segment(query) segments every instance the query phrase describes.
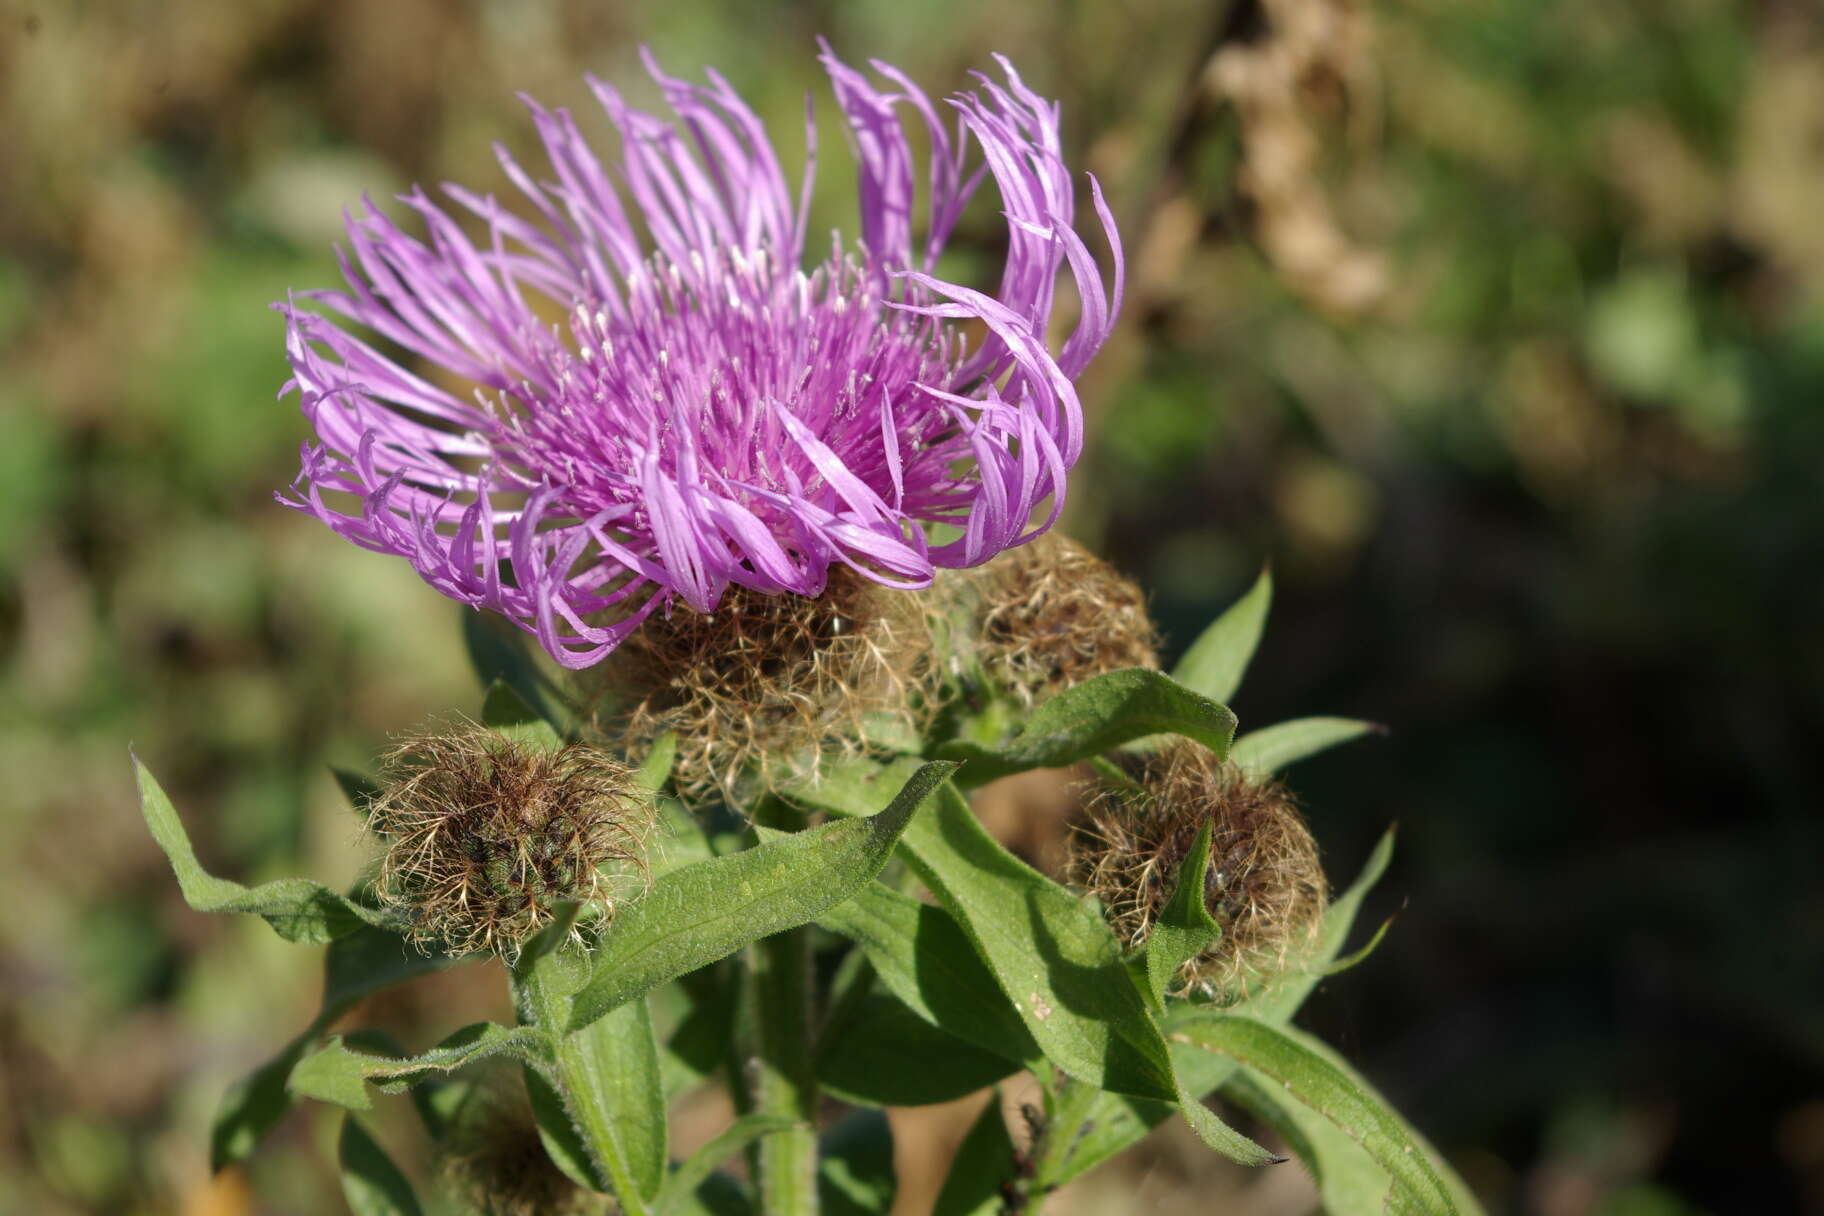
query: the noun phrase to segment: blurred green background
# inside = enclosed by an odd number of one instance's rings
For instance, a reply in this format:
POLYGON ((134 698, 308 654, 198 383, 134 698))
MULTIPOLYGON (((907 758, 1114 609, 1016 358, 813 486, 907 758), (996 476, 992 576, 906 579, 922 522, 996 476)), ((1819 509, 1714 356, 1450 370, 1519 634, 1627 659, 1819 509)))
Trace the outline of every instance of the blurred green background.
MULTIPOLYGON (((135 814, 127 743, 162 775, 212 866, 238 877, 353 875, 362 849, 325 764, 363 764, 387 735, 472 699, 455 612, 398 562, 360 553, 273 503, 303 439, 269 300, 332 280, 339 211, 361 195, 450 179, 505 192, 490 141, 537 159, 516 90, 584 110, 586 69, 650 100, 635 49, 648 42, 675 73, 720 67, 796 150, 804 94, 815 94, 825 126, 822 217, 839 224, 851 187, 812 40, 822 32, 850 59, 881 55, 941 93, 1004 49, 1039 90, 1062 99, 1072 160, 1102 177, 1126 235, 1132 276, 1123 327, 1085 384, 1094 437, 1073 485, 1070 529, 1143 581, 1176 647, 1273 560, 1281 591, 1267 642, 1236 708, 1246 723, 1331 711, 1387 722, 1391 734, 1311 763, 1296 776, 1335 879, 1347 879, 1387 822, 1401 823, 1401 857, 1370 911, 1399 918, 1377 957, 1321 994, 1306 1020, 1359 1061, 1502 1211, 1558 1215, 1824 1211, 1824 746, 1824 409, 1824 19, 1804 0, 1285 0, 966 3, 504 0, 30 0, 0 9, 0 767, 8 791, 0 826, 0 1210, 25 1213, 336 1212, 323 1120, 295 1116, 246 1175, 206 1176, 206 1123, 222 1088, 306 1022, 319 979, 309 957, 250 924, 190 915, 135 814)), ((1083 1211, 1137 1209, 1299 1213, 1307 1193, 1150 1145, 1083 1211)), ((448 985, 406 999, 395 1020, 447 1029, 448 985)), ((994 264, 988 226, 962 233, 964 256, 994 264)))

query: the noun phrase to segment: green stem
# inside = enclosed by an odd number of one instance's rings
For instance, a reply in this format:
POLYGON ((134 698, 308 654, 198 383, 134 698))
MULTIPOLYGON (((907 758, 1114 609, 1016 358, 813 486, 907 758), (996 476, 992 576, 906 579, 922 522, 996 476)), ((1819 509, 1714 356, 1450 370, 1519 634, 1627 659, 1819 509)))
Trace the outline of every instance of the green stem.
MULTIPOLYGON (((813 1034, 815 1015, 810 928, 800 928, 772 935, 749 947, 750 970, 746 990, 751 1012, 752 1058, 750 1078, 753 1111, 794 1120, 799 1126, 764 1137, 756 1146, 761 1210, 769 1216, 816 1216, 819 1206, 816 1179, 818 1149, 815 1124, 818 1096, 814 1065, 813 1034)), ((756 822, 785 828, 789 812, 769 798, 754 809, 756 822)))
POLYGON ((551 1036, 555 1054, 555 1078, 573 1126, 601 1176, 606 1179, 622 1212, 629 1216, 649 1216, 651 1209, 641 1192, 619 1134, 613 1100, 604 1088, 601 1061, 593 1058, 594 1044, 585 1036, 563 1032, 569 1018, 569 986, 554 970, 564 962, 561 949, 514 975, 514 993, 522 1022, 545 1028, 551 1036))

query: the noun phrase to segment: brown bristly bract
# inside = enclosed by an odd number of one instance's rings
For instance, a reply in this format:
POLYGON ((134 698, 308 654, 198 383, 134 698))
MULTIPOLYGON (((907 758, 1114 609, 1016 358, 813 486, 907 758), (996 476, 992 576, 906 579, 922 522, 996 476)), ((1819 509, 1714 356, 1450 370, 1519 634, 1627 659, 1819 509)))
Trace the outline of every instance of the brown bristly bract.
POLYGON ((892 715, 911 725, 908 695, 918 684, 931 647, 918 595, 880 586, 845 568, 832 571, 825 591, 817 597, 762 594, 731 586, 713 614, 701 614, 679 604, 666 616, 651 617, 588 677, 598 727, 635 750, 668 731, 676 731, 679 745, 674 774, 680 794, 692 802, 715 790, 732 793, 748 775, 765 780, 781 762, 815 766, 826 753, 859 749, 864 721, 875 714, 892 715))
POLYGON ((984 670, 999 684, 1030 704, 1096 675, 1131 667, 1158 668, 1157 635, 1139 586, 1080 545, 1054 530, 1030 543, 1005 552, 973 576, 979 596, 978 652, 984 670))
POLYGON ((1223 934, 1211 949, 1186 964, 1181 978, 1216 995, 1238 997, 1250 986, 1280 975, 1313 945, 1327 901, 1327 884, 1312 837, 1288 791, 1273 779, 1253 779, 1198 744, 1175 740, 1153 753, 1126 761, 1135 779, 1131 787, 1103 777, 1088 786, 1083 818, 1071 831, 1069 872, 1071 880, 1098 896, 1117 935, 1129 947, 1142 943, 1173 894, 1181 865, 1205 822, 1212 825, 1211 860, 1206 887, 1206 905, 1223 934))
POLYGON ((519 1088, 502 1082, 484 1083, 466 1099, 448 1135, 439 1146, 441 1170, 464 1209, 488 1216, 580 1216, 584 1213, 605 1210, 601 1202, 570 1180, 552 1161, 540 1137, 529 1102, 519 1088))
POLYGON ((653 823, 653 807, 628 766, 600 749, 576 743, 546 750, 466 722, 404 738, 383 760, 384 789, 372 807, 369 824, 387 843, 374 887, 383 904, 407 913, 411 938, 423 948, 440 947, 455 953, 492 949, 510 957, 525 939, 552 920, 557 902, 576 899, 602 915, 613 915, 613 875, 644 872, 645 841, 653 823))

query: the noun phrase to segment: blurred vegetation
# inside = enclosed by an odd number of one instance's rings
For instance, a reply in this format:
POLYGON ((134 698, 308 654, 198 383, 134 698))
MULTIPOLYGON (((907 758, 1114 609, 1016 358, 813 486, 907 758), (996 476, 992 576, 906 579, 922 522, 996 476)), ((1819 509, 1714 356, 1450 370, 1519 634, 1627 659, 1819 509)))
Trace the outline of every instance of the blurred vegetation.
MULTIPOLYGON (((132 807, 125 744, 157 766, 214 868, 241 876, 351 877, 362 852, 325 764, 363 764, 386 736, 471 699, 454 612, 399 563, 360 553, 273 503, 303 438, 268 301, 331 280, 340 208, 423 180, 504 190, 490 141, 536 157, 515 90, 584 110, 586 69, 651 99, 635 64, 645 42, 677 73, 717 65, 780 132, 796 133, 807 91, 822 112, 824 217, 842 223, 844 155, 812 49, 822 32, 848 57, 883 56, 943 92, 1000 49, 1064 108, 1074 158, 1106 182, 1130 248, 1125 324, 1085 386, 1095 438, 1073 488, 1071 530, 1138 576, 1180 646, 1271 557, 1282 585, 1274 627, 1238 709, 1245 721, 1330 711, 1388 722, 1391 736, 1315 762, 1297 777, 1334 874, 1348 875, 1388 820, 1402 823, 1402 855, 1381 899, 1399 921, 1377 958, 1319 1000, 1312 1014, 1504 1210, 1556 1215, 1824 1211, 1824 822, 1824 630, 1824 409, 1824 21, 1804 0, 1295 0, 937 3, 510 0, 29 0, 0 6, 0 761, 10 804, 0 820, 0 1211, 46 1213, 338 1211, 323 1124, 297 1117, 245 1176, 207 1177, 206 1124, 221 1090, 307 1020, 317 977, 263 928, 190 916, 132 807)), ((1074 1209, 1186 1210, 1232 1190, 1238 1211, 1299 1211, 1296 1186, 1223 1176, 1158 1141, 1074 1209)), ((419 1043, 486 995, 432 984, 384 1014, 419 1043)), ((993 265, 988 225, 964 233, 963 257, 993 265)))

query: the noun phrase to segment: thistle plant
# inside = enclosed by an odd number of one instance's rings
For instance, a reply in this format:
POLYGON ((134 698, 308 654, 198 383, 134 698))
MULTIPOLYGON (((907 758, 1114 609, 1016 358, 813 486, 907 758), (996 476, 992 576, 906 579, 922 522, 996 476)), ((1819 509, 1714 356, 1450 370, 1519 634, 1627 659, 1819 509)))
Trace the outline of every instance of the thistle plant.
POLYGON ((301 1099, 344 1107, 341 1168, 358 1213, 419 1213, 421 1187, 462 1211, 887 1212, 895 1190, 886 1108, 948 1101, 1028 1075, 1039 1097, 1016 1128, 989 1102, 941 1186, 940 1213, 1028 1212, 1168 1119, 1183 1119, 1211 1149, 1254 1167, 1300 1157, 1333 1212, 1474 1212, 1463 1184, 1336 1053, 1290 1023, 1317 982, 1366 954, 1343 957, 1361 901, 1388 861, 1389 841, 1334 899, 1280 769, 1370 728, 1342 718, 1303 719, 1241 735, 1226 708, 1265 626, 1266 577, 1165 672, 1140 590, 1053 527, 1083 441, 1076 382, 1113 327, 1122 294, 1120 239, 1093 178, 1085 184, 1103 256, 1077 230, 1078 185, 1062 159, 1058 112, 1008 65, 941 107, 888 64, 853 67, 822 53, 858 167, 859 229, 809 258, 810 168, 794 187, 758 118, 719 76, 694 85, 648 66, 675 119, 639 112, 606 82, 589 82, 620 139, 618 162, 604 166, 571 114, 530 105, 551 176, 500 159, 520 206, 449 186, 468 226, 420 191, 402 198, 424 234, 414 237, 372 204, 349 218, 342 290, 297 293, 283 305, 294 393, 313 432, 287 502, 365 548, 406 558, 431 587, 460 602, 484 694, 479 719, 421 728, 383 757, 374 778, 344 776, 374 846, 372 874, 347 895, 298 878, 249 888, 203 872, 157 782, 139 769, 144 812, 194 908, 260 914, 287 940, 327 947, 323 1011, 224 1100, 213 1145, 218 1167, 241 1159, 301 1099), (466 1025, 417 1055, 343 1022, 367 995, 434 969, 503 961, 518 1022, 466 1025), (1080 773, 1068 873, 1046 876, 1008 852, 974 818, 969 794, 994 778, 1044 767, 1080 773), (938 259, 964 211, 987 186, 1004 224, 1006 259, 992 291, 939 278, 938 259), (410 1090, 444 1169, 414 1186, 367 1129, 375 1094, 410 1090), (680 1162, 668 1150, 667 1105, 694 1087, 721 1084, 739 1112, 725 1132, 680 1162))

